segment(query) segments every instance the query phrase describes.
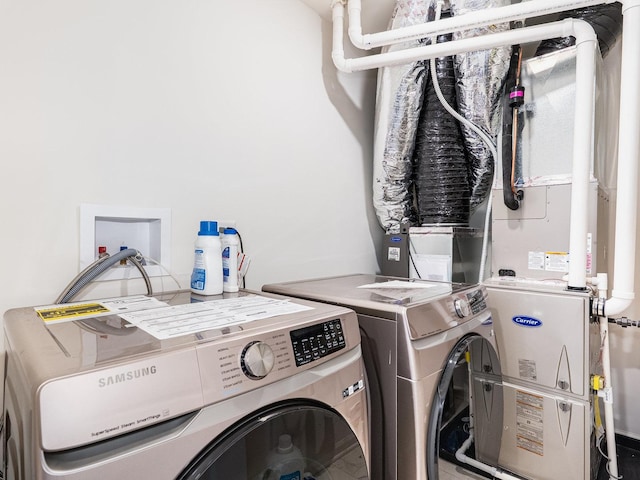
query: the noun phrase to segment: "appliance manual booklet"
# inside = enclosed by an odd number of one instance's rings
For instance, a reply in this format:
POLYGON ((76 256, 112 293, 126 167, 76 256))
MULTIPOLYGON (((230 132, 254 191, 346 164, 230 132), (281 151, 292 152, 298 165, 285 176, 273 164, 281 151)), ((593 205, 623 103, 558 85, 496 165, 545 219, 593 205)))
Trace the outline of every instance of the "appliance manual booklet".
POLYGON ((242 324, 266 318, 309 310, 314 308, 283 300, 264 297, 256 295, 247 295, 235 298, 221 299, 172 306, 153 298, 141 296, 102 300, 89 303, 67 304, 34 308, 38 315, 47 324, 78 320, 85 318, 116 314, 131 324, 161 340, 197 333, 212 329, 242 324))

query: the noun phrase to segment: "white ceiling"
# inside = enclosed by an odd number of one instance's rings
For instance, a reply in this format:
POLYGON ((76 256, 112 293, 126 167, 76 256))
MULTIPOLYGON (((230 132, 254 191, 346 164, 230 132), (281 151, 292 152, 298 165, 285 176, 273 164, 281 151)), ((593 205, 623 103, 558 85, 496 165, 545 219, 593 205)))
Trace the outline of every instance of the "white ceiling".
MULTIPOLYGON (((393 9, 397 0, 361 0, 362 6, 362 21, 363 33, 375 33, 381 31, 387 30, 393 9)), ((322 17, 331 21, 331 6, 332 0, 300 0, 318 13, 322 17)))

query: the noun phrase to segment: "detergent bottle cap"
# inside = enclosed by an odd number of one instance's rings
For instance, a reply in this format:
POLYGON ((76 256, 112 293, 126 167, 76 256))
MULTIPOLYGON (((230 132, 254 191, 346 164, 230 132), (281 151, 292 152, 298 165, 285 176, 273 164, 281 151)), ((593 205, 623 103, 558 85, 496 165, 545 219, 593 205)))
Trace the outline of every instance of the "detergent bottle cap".
POLYGON ((226 235, 230 235, 237 234, 237 231, 233 228, 225 228, 223 233, 226 235))
POLYGON ((217 221, 200 221, 200 230, 198 233, 199 236, 219 236, 217 221))
POLYGON ((288 453, 293 451, 293 445, 291 437, 289 434, 283 434, 279 436, 278 446, 277 449, 278 453, 288 453))

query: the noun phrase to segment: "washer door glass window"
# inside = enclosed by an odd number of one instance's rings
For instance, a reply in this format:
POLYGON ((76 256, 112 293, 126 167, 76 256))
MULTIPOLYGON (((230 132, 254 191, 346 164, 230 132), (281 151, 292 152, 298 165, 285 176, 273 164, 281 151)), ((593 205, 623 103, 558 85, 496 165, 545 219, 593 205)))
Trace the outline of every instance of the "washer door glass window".
POLYGON ((177 479, 184 480, 206 479, 262 480, 335 480, 368 479, 368 471, 363 451, 356 437, 347 423, 338 413, 323 405, 309 402, 287 402, 268 407, 255 413, 236 424, 207 446, 194 461, 177 479))

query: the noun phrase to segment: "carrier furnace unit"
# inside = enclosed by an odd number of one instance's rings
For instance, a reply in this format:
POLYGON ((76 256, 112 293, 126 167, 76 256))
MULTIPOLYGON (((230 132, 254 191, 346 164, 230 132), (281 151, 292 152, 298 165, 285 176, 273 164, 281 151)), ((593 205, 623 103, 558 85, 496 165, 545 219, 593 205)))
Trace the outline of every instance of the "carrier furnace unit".
MULTIPOLYGON (((601 373, 599 325, 591 314, 592 291, 570 291, 562 279, 568 272, 570 259, 569 234, 571 200, 576 61, 576 49, 568 49, 523 61, 522 84, 526 87, 527 97, 521 116, 524 126, 520 132, 516 185, 524 194, 518 210, 505 207, 501 183, 493 191, 492 244, 492 279, 486 282, 503 376, 504 410, 499 466, 528 479, 545 480, 582 480, 596 477, 600 457, 595 447, 597 432, 594 419, 601 401, 593 393, 590 385, 591 375, 601 373)), ((609 138, 616 139, 606 130, 617 127, 606 122, 606 108, 611 108, 605 97, 609 87, 599 64, 596 74, 594 154, 588 198, 587 262, 584 267, 588 277, 607 271, 608 206, 613 165, 607 165, 604 160, 616 157, 607 153, 609 138)))

